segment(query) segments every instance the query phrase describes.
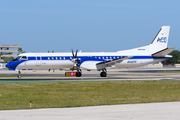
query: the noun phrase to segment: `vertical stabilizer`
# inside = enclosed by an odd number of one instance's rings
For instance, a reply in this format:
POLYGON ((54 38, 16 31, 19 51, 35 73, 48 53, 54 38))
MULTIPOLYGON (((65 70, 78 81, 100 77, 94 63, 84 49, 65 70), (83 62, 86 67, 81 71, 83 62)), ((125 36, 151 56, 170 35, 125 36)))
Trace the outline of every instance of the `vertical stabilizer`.
POLYGON ((160 30, 152 42, 150 46, 151 46, 150 49, 152 49, 153 52, 159 51, 164 49, 167 48, 168 40, 169 36, 170 26, 162 26, 160 30))

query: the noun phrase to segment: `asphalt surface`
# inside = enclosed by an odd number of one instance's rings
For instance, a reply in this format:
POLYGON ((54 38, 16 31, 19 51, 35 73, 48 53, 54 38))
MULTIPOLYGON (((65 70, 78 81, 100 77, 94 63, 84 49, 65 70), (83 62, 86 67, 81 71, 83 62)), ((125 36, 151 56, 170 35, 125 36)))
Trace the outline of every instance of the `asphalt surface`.
MULTIPOLYGON (((166 70, 180 71, 180 69, 123 69, 125 70, 119 69, 115 69, 117 70, 109 70, 108 73, 107 77, 100 77, 100 71, 85 71, 81 72, 83 73, 82 77, 74 77, 76 76, 69 77, 65 77, 65 71, 60 71, 58 70, 53 72, 53 71, 48 72, 47 70, 28 71, 22 71, 22 78, 12 77, 0 77, 0 83, 4 83, 21 82, 51 82, 76 81, 115 81, 134 80, 172 80, 179 81, 180 79, 180 73, 157 73, 157 71, 168 71, 166 70)), ((17 76, 17 71, 1 70, 0 71, 0 75, 13 75, 17 76)))
POLYGON ((82 107, 70 108, 63 108, 43 109, 39 109, 19 110, 12 110, 0 111, 0 120, 180 120, 180 102, 168 102, 164 103, 156 103, 136 104, 115 105, 103 106, 82 107))

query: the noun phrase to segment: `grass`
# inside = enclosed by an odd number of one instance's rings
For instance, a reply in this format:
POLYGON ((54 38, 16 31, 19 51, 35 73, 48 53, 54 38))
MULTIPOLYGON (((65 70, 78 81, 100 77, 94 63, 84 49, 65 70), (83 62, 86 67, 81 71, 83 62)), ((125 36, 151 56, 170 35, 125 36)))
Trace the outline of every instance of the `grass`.
POLYGON ((17 77, 17 75, 0 75, 0 77, 17 77))
POLYGON ((180 71, 157 71, 157 73, 180 73, 180 71))
POLYGON ((105 105, 123 104, 136 103, 142 103, 159 102, 180 101, 180 82, 176 81, 125 81, 123 82, 69 82, 47 83, 6 83, 0 84, 0 110, 23 109, 29 109, 30 107, 30 101, 32 101, 32 109, 41 108, 49 108, 72 107, 86 106, 105 105))

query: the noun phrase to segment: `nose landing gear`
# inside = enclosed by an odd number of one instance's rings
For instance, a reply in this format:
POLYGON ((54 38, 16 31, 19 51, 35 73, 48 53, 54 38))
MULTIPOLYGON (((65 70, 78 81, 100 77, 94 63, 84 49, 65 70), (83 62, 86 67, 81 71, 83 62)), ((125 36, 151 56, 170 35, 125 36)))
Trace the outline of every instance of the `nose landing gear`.
POLYGON ((18 71, 18 76, 16 77, 21 78, 21 73, 22 72, 18 71))

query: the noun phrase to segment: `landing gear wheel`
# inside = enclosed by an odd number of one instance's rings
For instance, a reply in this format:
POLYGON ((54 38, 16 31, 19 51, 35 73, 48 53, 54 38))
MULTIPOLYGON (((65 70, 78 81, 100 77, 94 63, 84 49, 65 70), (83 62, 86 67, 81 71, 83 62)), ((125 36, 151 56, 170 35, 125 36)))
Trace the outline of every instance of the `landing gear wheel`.
POLYGON ((100 75, 102 77, 106 77, 107 75, 107 73, 105 72, 101 72, 100 75))
POLYGON ((21 75, 16 76, 19 78, 21 78, 21 75))
POLYGON ((81 75, 81 72, 76 72, 76 77, 81 77, 82 73, 81 75))

